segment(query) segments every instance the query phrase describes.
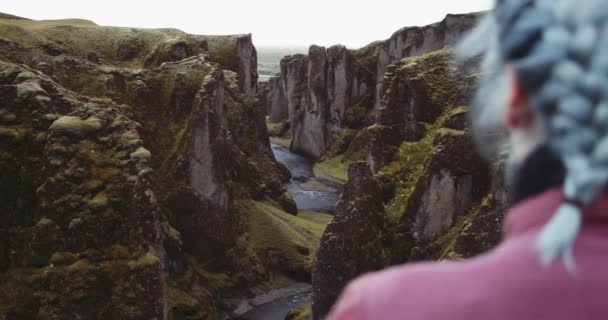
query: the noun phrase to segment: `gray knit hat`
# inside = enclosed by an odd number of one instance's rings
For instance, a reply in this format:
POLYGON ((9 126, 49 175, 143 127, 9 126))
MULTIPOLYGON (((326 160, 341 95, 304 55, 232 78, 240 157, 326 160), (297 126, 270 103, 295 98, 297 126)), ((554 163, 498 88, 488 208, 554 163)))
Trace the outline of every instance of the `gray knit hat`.
POLYGON ((567 270, 575 272, 573 247, 582 225, 584 209, 592 203, 608 182, 608 0, 497 0, 495 10, 489 13, 462 43, 457 51, 461 59, 483 55, 482 72, 485 79, 481 81, 473 113, 476 130, 481 131, 498 125, 504 118, 504 108, 496 108, 495 104, 489 102, 494 99, 505 99, 508 86, 503 71, 506 63, 513 68, 530 101, 531 106, 545 128, 548 146, 560 157, 566 170, 564 185, 565 201, 545 226, 537 239, 536 248, 543 264, 547 265, 560 256, 567 270))

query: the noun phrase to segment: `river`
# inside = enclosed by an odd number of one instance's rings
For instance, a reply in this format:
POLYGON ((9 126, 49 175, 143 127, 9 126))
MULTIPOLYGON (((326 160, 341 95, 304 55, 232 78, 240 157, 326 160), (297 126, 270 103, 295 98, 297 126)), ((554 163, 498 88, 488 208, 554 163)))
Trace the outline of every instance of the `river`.
POLYGON ((339 196, 340 185, 328 181, 316 178, 313 172, 314 161, 293 153, 283 146, 276 144, 272 144, 272 150, 278 162, 286 166, 293 178, 287 183, 287 190, 292 196, 300 210, 307 210, 334 213, 339 196))
MULTIPOLYGON (((276 144, 272 144, 272 149, 277 161, 286 166, 293 178, 287 183, 286 188, 292 196, 300 210, 307 210, 333 213, 340 195, 339 193, 341 186, 331 182, 316 178, 313 171, 314 161, 293 153, 283 146, 276 144)), ((257 298, 264 300, 263 296, 272 297, 267 303, 258 304, 251 310, 243 315, 241 319, 254 320, 283 320, 288 311, 298 306, 311 303, 312 299, 312 289, 310 284, 302 283, 297 285, 295 289, 285 288, 277 289, 257 298)), ((254 300, 249 302, 254 305, 254 300)))

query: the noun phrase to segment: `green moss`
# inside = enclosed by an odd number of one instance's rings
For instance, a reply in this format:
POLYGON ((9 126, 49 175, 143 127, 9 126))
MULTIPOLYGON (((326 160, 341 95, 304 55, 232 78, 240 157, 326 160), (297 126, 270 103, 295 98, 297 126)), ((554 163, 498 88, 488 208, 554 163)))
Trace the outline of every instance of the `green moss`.
POLYGON ((441 128, 436 131, 436 135, 444 135, 461 136, 467 134, 467 132, 463 130, 457 130, 449 128, 441 128))
POLYGON ((147 159, 151 157, 151 152, 146 149, 143 147, 139 147, 136 151, 130 154, 131 159, 132 158, 147 159))
POLYGON ((186 253, 185 259, 189 268, 205 281, 211 288, 220 289, 228 288, 234 285, 233 279, 229 277, 224 273, 216 273, 208 271, 204 264, 192 256, 186 253))
POLYGON ((406 69, 412 69, 412 71, 405 73, 410 76, 415 77, 414 80, 419 80, 420 87, 419 90, 423 90, 429 95, 431 107, 442 109, 448 107, 458 94, 458 90, 461 80, 456 77, 450 62, 452 51, 448 46, 444 48, 421 56, 409 57, 402 60, 399 65, 399 71, 406 69))
POLYGON ((93 117, 83 120, 79 117, 73 116, 64 116, 53 122, 53 124, 49 127, 49 131, 59 134, 69 135, 82 138, 87 134, 99 130, 102 126, 101 121, 97 118, 93 117))
POLYGON ((416 76, 419 83, 429 96, 430 102, 438 110, 446 110, 430 124, 425 124, 426 130, 424 137, 420 140, 415 142, 404 142, 399 148, 394 161, 381 170, 385 173, 396 178, 396 190, 394 198, 386 205, 386 215, 390 222, 395 223, 401 218, 420 179, 424 178, 427 163, 432 153, 434 139, 437 134, 462 134, 466 132, 442 128, 443 123, 453 114, 465 111, 464 107, 452 109, 450 105, 458 91, 459 80, 454 76, 449 63, 450 49, 446 48, 421 56, 406 58, 399 63, 399 71, 416 76))
POLYGON ((279 137, 280 136, 280 132, 283 126, 283 123, 277 123, 271 122, 269 117, 268 116, 264 119, 266 119, 266 125, 268 129, 269 136, 275 137, 279 137))
POLYGON ((207 38, 203 36, 191 35, 176 29, 139 29, 135 28, 99 26, 90 21, 80 19, 40 20, 36 21, 26 20, 0 19, 0 32, 5 38, 22 43, 27 47, 40 48, 51 45, 61 50, 65 50, 73 56, 86 57, 90 53, 96 53, 102 62, 120 66, 137 68, 143 66, 150 53, 167 48, 177 38, 187 42, 193 54, 202 53, 203 48, 199 45, 207 38))
POLYGON ((234 54, 236 43, 238 36, 232 35, 234 36, 207 36, 205 37, 208 43, 210 55, 210 60, 217 62, 226 67, 231 66, 232 62, 232 58, 234 54))
POLYGON ((155 254, 151 252, 147 252, 138 258, 134 260, 129 261, 128 265, 130 269, 134 270, 137 269, 141 269, 146 268, 159 263, 160 262, 159 257, 155 254))
POLYGON ((426 166, 429 159, 432 154, 433 144, 434 138, 447 116, 443 115, 437 119, 435 123, 427 126, 425 135, 421 140, 414 142, 403 142, 396 155, 396 159, 381 170, 382 173, 395 177, 401 177, 406 176, 406 179, 400 178, 396 179, 396 186, 395 195, 391 201, 385 206, 385 213, 388 219, 392 223, 396 223, 402 216, 407 206, 419 180, 424 177, 426 166))
POLYGON ((342 184, 346 182, 348 178, 348 167, 351 162, 345 159, 343 154, 330 159, 324 160, 315 164, 314 168, 314 172, 316 176, 323 179, 328 180, 342 184))
POLYGON ((270 137, 270 142, 276 144, 277 144, 289 149, 291 145, 292 140, 291 138, 277 137, 270 137))
POLYGON ((289 311, 285 318, 285 320, 308 320, 312 319, 312 307, 309 303, 305 305, 301 306, 293 309, 289 311))
POLYGON ((458 114, 467 113, 469 110, 469 108, 465 106, 460 106, 453 108, 449 113, 448 117, 450 117, 458 114))
POLYGON ((92 209, 97 210, 101 210, 107 208, 109 205, 109 201, 107 193, 103 191, 95 195, 95 196, 92 200, 88 202, 87 206, 92 209))

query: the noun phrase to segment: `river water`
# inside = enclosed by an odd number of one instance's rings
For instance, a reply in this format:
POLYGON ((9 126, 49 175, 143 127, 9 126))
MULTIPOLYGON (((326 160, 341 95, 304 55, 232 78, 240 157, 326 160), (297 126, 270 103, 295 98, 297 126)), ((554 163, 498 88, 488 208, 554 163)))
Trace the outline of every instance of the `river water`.
MULTIPOLYGON (((277 161, 286 166, 293 178, 287 183, 286 187, 288 191, 292 196, 300 210, 307 210, 331 213, 335 211, 337 202, 340 196, 339 191, 341 187, 332 182, 316 178, 313 171, 314 162, 309 159, 293 153, 283 146, 276 144, 272 144, 272 149, 277 161)), ((288 311, 294 308, 302 305, 311 303, 312 299, 312 289, 310 284, 303 284, 297 291, 287 293, 270 302, 256 306, 256 307, 242 316, 242 319, 253 320, 283 320, 288 311)))
POLYGON ((287 183, 287 190, 292 196, 300 210, 307 210, 331 213, 335 212, 336 204, 339 198, 339 192, 340 186, 329 181, 316 178, 313 171, 314 162, 309 159, 293 153, 283 146, 276 144, 272 144, 272 150, 278 162, 286 166, 293 178, 287 183))
POLYGON ((284 320, 285 317, 290 310, 299 306, 312 303, 312 290, 310 285, 308 285, 299 291, 277 299, 265 304, 259 306, 248 312, 241 317, 241 319, 248 320, 284 320))

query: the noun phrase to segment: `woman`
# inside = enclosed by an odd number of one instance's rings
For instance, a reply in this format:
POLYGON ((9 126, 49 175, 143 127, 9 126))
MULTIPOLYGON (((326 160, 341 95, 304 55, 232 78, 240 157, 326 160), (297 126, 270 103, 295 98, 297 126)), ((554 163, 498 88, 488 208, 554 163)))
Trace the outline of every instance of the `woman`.
POLYGON ((466 58, 483 55, 482 71, 486 76, 478 92, 472 113, 474 133, 482 145, 488 145, 488 132, 503 124, 508 132, 509 175, 513 178, 514 205, 506 217, 503 242, 492 252, 468 261, 410 264, 363 276, 349 285, 327 319, 334 320, 393 319, 519 319, 608 319, 608 193, 604 190, 608 180, 608 0, 497 0, 495 8, 465 40, 459 51, 460 56, 466 58))

